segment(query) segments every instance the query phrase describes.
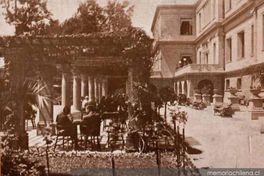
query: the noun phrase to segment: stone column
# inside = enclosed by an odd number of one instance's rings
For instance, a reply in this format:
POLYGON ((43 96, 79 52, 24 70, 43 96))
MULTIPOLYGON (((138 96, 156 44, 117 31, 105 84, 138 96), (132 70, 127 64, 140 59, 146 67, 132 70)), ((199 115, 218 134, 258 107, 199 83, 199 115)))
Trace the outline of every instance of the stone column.
POLYGON ((94 78, 90 76, 89 78, 88 76, 88 83, 89 95, 89 99, 90 101, 94 101, 95 100, 95 96, 94 93, 95 95, 94 82, 94 78))
POLYGON ((180 93, 180 89, 179 82, 175 83, 177 84, 177 95, 181 94, 180 93))
POLYGON ((69 73, 62 73, 62 88, 61 93, 62 101, 61 99, 62 103, 61 101, 62 107, 68 106, 69 108, 70 106, 70 90, 69 77, 69 73))
POLYGON ((95 100, 97 101, 99 97, 98 96, 98 79, 96 76, 94 79, 94 88, 95 100))
POLYGON ((184 86, 184 81, 181 82, 182 89, 181 94, 182 94, 186 93, 183 91, 185 91, 184 86))
POLYGON ((173 84, 174 84, 174 93, 178 92, 177 91, 177 86, 175 80, 173 84))
POLYGON ((257 45, 258 47, 258 26, 259 28, 258 23, 258 21, 257 10, 255 9, 253 16, 254 33, 253 40, 254 40, 253 43, 254 46, 253 57, 254 55, 257 61, 257 57, 256 56, 258 51, 257 47, 258 49, 257 45))
POLYGON ((106 88, 107 84, 107 78, 104 78, 102 81, 102 96, 105 96, 106 98, 107 94, 107 86, 106 88))
POLYGON ((190 80, 187 80, 187 96, 189 99, 192 95, 193 97, 193 94, 192 85, 190 80))
POLYGON ((81 77, 81 97, 84 97, 88 95, 87 79, 86 75, 82 74, 81 77))
POLYGON ((101 78, 99 78, 97 79, 98 85, 97 83, 98 87, 98 99, 100 102, 100 100, 102 96, 102 83, 101 78))
POLYGON ((80 111, 81 109, 81 94, 80 90, 81 86, 80 77, 78 75, 74 75, 73 78, 73 106, 74 110, 80 111))

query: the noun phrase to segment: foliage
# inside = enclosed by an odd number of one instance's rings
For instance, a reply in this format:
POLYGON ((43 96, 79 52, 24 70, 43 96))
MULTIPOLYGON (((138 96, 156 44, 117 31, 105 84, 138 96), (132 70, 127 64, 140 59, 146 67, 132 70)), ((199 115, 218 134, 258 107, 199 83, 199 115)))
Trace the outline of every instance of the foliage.
POLYGON ((61 34, 77 34, 84 33, 86 34, 98 32, 116 32, 121 31, 126 28, 128 28, 132 26, 131 20, 131 16, 133 11, 133 6, 130 6, 128 1, 119 2, 115 0, 108 1, 107 7, 102 7, 94 0, 87 0, 80 4, 74 16, 64 22, 61 26, 61 34))
POLYGON ((32 35, 36 35, 45 34, 45 28, 50 24, 51 20, 51 13, 49 12, 47 8, 47 4, 46 0, 9 0, 7 1, 2 1, 4 4, 6 11, 5 15, 6 21, 10 24, 15 26, 16 30, 16 35, 18 35, 28 33, 32 35))
POLYGON ((251 87, 251 89, 261 87, 259 88, 263 88, 264 86, 264 71, 262 70, 259 71, 253 75, 253 81, 251 87))
POLYGON ((238 89, 233 87, 231 87, 227 90, 233 95, 235 95, 238 91, 238 89))
POLYGON ((209 94, 210 94, 211 90, 211 88, 207 86, 205 86, 201 89, 201 93, 206 95, 209 94))
POLYGON ((153 65, 153 57, 151 51, 152 44, 152 40, 150 38, 143 30, 136 28, 130 28, 125 31, 129 35, 128 40, 130 44, 123 50, 123 58, 124 58, 128 61, 129 65, 133 67, 133 72, 136 73, 133 78, 137 81, 142 82, 148 82, 148 80, 150 76, 150 72, 153 65))
POLYGON ((167 102, 171 100, 172 97, 174 97, 174 93, 172 88, 168 87, 164 87, 160 89, 159 92, 161 98, 163 102, 167 102))
POLYGON ((14 149, 14 145, 17 141, 17 137, 14 134, 14 127, 10 128, 9 128, 2 138, 1 145, 2 150, 1 152, 2 156, 1 161, 2 159, 2 166, 1 164, 2 169, 1 169, 3 174, 7 176, 13 176, 17 175, 26 176, 30 175, 35 176, 40 175, 44 175, 45 172, 43 167, 36 158, 27 151, 23 151, 16 149, 14 149))
POLYGON ((19 105, 17 101, 19 99, 23 99, 24 101, 24 114, 25 118, 32 118, 35 114, 36 112, 32 109, 32 105, 35 105, 39 107, 43 107, 44 106, 48 103, 49 99, 50 98, 45 95, 41 93, 45 87, 42 82, 36 81, 25 81, 23 84, 22 88, 17 92, 11 91, 7 91, 1 92, 0 101, 0 106, 1 104, 0 110, 1 118, 5 120, 4 129, 5 130, 9 129, 15 125, 15 118, 19 118, 20 117, 16 117, 16 111, 19 105))
POLYGON ((152 85, 149 83, 147 83, 143 84, 139 82, 135 82, 134 85, 135 89, 137 92, 137 99, 140 103, 145 104, 151 104, 149 103, 155 101, 156 96, 158 95, 156 95, 157 91, 156 93, 156 88, 152 85))
POLYGON ((175 111, 177 112, 173 112, 172 115, 172 122, 175 121, 176 121, 181 124, 182 123, 185 125, 188 119, 188 115, 187 112, 183 111, 175 111))
POLYGON ((74 16, 67 20, 62 24, 62 34, 69 34, 88 33, 101 32, 102 30, 102 25, 105 20, 105 17, 103 13, 103 8, 99 6, 99 4, 94 0, 88 0, 85 2, 80 4, 74 16))
POLYGON ((224 117, 232 117, 233 113, 234 115, 234 110, 232 109, 232 105, 228 105, 224 104, 220 112, 220 115, 224 117))
POLYGON ((105 31, 119 31, 125 28, 128 28, 132 26, 131 18, 134 8, 133 6, 130 6, 129 1, 126 0, 121 3, 116 0, 110 0, 104 10, 105 17, 105 21, 103 29, 105 31))

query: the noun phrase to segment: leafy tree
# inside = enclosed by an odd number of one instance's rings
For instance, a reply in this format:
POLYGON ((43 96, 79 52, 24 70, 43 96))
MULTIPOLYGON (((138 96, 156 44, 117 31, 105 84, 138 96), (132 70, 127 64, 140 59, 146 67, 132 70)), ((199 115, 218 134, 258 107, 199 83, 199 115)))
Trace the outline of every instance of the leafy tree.
POLYGON ((8 1, 3 1, 6 11, 5 16, 7 23, 8 23, 15 26, 16 31, 15 31, 17 36, 18 35, 28 33, 33 35, 37 35, 44 34, 46 26, 50 24, 49 23, 51 19, 51 14, 48 10, 47 8, 47 4, 46 0, 6 0, 8 1))
POLYGON ((147 82, 150 77, 150 73, 153 63, 153 59, 151 51, 152 43, 152 41, 148 35, 142 29, 136 28, 132 28, 132 27, 127 29, 129 44, 123 51, 123 57, 127 59, 129 63, 133 68, 136 74, 134 78, 136 81, 143 82, 147 82))
POLYGON ((117 32, 132 26, 131 17, 133 10, 133 6, 130 5, 128 1, 119 2, 116 0, 112 0, 108 1, 107 7, 102 7, 94 0, 88 0, 85 2, 80 4, 74 16, 64 22, 61 26, 62 30, 62 34, 76 34, 83 33, 108 32, 117 32))
POLYGON ((94 0, 88 0, 85 2, 80 4, 74 16, 67 20, 62 24, 62 33, 65 34, 91 33, 98 32, 102 31, 102 25, 105 19, 105 17, 103 14, 103 8, 99 6, 99 4, 94 0))
POLYGON ((104 30, 107 31, 119 31, 125 28, 131 27, 132 26, 131 17, 134 10, 134 6, 129 5, 129 1, 123 1, 122 3, 115 0, 110 0, 104 10, 106 18, 106 20, 104 24, 104 30))

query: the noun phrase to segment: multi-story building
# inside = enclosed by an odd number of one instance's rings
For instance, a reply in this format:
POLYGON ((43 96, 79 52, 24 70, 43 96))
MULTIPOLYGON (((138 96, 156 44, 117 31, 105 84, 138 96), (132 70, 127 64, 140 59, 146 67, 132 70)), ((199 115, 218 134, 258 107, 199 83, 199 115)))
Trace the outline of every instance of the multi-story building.
MULTIPOLYGON (((201 89, 205 87, 213 93, 213 89, 217 89, 224 95, 228 95, 226 90, 232 87, 239 89, 239 93, 249 97, 249 93, 250 87, 255 83, 255 73, 264 70, 264 0, 197 0, 194 4, 186 5, 179 4, 169 5, 162 5, 157 7, 151 29, 154 37, 153 50, 155 54, 155 62, 153 68, 152 80, 154 84, 161 87, 166 86, 174 87, 175 92, 185 94, 189 97, 193 97, 195 89, 201 89)), ((260 85, 263 87, 263 80, 260 85)))

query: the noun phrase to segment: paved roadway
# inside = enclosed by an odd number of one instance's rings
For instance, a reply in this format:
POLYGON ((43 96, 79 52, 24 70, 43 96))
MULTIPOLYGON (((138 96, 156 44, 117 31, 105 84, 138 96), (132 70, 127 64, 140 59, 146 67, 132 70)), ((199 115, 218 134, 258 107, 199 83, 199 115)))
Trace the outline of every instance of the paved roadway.
POLYGON ((198 155, 192 155, 195 165, 199 168, 203 167, 218 168, 264 168, 264 134, 260 134, 261 120, 251 120, 248 112, 238 112, 231 118, 225 118, 218 116, 214 116, 213 113, 212 107, 208 107, 207 109, 201 111, 192 109, 188 107, 181 107, 181 110, 188 112, 188 121, 186 125, 186 136, 188 141, 192 144, 194 148, 200 149, 202 153, 198 155))

